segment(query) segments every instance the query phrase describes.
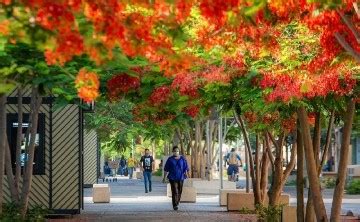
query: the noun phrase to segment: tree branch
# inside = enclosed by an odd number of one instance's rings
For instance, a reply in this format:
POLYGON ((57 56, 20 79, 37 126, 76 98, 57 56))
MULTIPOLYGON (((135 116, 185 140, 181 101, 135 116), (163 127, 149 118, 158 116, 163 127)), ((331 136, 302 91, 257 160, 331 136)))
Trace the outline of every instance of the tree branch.
POLYGON ((354 1, 353 6, 358 17, 359 19, 360 17, 360 12, 356 1, 355 3, 354 1))
POLYGON ((360 35, 358 31, 352 22, 348 17, 338 10, 337 11, 338 13, 341 17, 343 21, 346 25, 351 31, 356 39, 357 43, 360 43, 360 35))
POLYGON ((329 118, 329 123, 327 131, 326 141, 323 153, 320 164, 318 170, 318 174, 320 175, 322 168, 323 165, 325 161, 325 158, 328 152, 329 146, 330 148, 331 137, 332 133, 331 132, 333 127, 335 114, 335 113, 334 109, 331 113, 330 120, 329 118))
POLYGON ((334 35, 338 42, 357 62, 360 62, 360 54, 353 49, 346 41, 344 37, 338 32, 337 31, 334 35))

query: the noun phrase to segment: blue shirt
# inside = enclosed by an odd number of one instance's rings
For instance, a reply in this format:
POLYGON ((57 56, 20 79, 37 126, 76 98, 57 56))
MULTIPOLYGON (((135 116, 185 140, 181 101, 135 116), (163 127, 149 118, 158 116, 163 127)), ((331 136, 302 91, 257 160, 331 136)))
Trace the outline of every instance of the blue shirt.
POLYGON ((175 156, 170 156, 172 157, 169 157, 165 164, 164 171, 169 172, 168 177, 169 180, 172 180, 181 181, 185 179, 186 179, 186 172, 189 171, 189 170, 186 159, 182 156, 180 156, 180 159, 175 159, 175 156))

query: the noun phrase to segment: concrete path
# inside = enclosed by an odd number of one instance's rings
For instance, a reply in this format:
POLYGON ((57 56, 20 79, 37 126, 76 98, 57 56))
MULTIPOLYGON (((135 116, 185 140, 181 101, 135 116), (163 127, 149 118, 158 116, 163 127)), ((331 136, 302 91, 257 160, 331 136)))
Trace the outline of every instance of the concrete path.
POLYGON ((161 221, 237 221, 256 221, 255 215, 241 215, 237 213, 228 213, 225 207, 219 207, 219 195, 197 195, 197 203, 180 203, 178 211, 172 210, 171 198, 166 197, 166 184, 159 182, 153 181, 153 191, 145 194, 143 181, 134 179, 130 180, 124 177, 120 177, 117 182, 108 182, 111 190, 111 198, 110 203, 94 204, 92 201, 92 188, 84 189, 84 209, 81 214, 74 217, 72 221, 161 221))
MULTIPOLYGON (((171 198, 166 197, 166 185, 159 182, 153 182, 153 191, 150 193, 144 193, 144 186, 142 181, 134 179, 130 180, 124 177, 119 177, 117 182, 105 182, 110 185, 111 193, 111 199, 110 203, 94 204, 92 201, 92 189, 87 187, 84 191, 84 209, 80 215, 75 215, 73 218, 65 220, 49 220, 53 221, 109 221, 174 221, 256 221, 255 215, 242 215, 238 213, 231 213, 227 212, 225 207, 219 207, 219 195, 197 195, 197 203, 180 203, 179 210, 175 211, 172 209, 171 198)), ((345 212, 351 209, 356 215, 360 215, 360 195, 345 195, 343 200, 342 211, 345 212)), ((324 200, 328 213, 330 212, 332 199, 333 190, 323 190, 324 200)), ((296 205, 296 187, 285 187, 284 192, 291 194, 290 205, 296 205)), ((240 178, 239 186, 245 186, 245 178, 240 178)), ((101 180, 99 183, 103 183, 101 180)))

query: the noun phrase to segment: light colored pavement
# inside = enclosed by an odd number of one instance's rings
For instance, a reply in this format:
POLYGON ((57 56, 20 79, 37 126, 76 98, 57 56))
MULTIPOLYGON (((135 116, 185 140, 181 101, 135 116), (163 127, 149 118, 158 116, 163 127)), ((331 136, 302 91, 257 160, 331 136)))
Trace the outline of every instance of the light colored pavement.
MULTIPOLYGON (((88 188, 84 190, 84 209, 80 215, 75 215, 72 219, 62 220, 60 221, 91 221, 164 221, 219 221, 256 221, 255 215, 241 215, 238 213, 232 213, 226 212, 226 208, 219 206, 219 195, 197 195, 197 203, 180 203, 179 210, 175 211, 172 209, 171 198, 166 197, 166 185, 159 182, 153 182, 153 191, 150 193, 144 193, 144 186, 142 181, 134 179, 130 180, 121 176, 117 182, 108 182, 111 190, 111 199, 110 203, 94 204, 92 201, 92 189, 88 188)), ((360 195, 345 195, 343 201, 342 210, 344 213, 349 210, 353 211, 356 215, 360 215, 360 195)), ((323 191, 324 200, 328 213, 330 213, 333 191, 327 189, 323 191)), ((291 194, 290 205, 296 205, 296 187, 285 187, 284 192, 291 194)), ((245 187, 245 182, 244 178, 241 178, 237 185, 245 187)))
POLYGON ((231 213, 227 212, 225 207, 219 207, 219 195, 197 195, 197 203, 180 203, 178 211, 172 210, 171 198, 166 197, 166 184, 159 182, 153 182, 153 191, 149 193, 144 193, 144 186, 142 181, 134 179, 130 180, 121 176, 117 182, 109 182, 111 194, 111 198, 110 203, 93 204, 92 199, 92 188, 84 189, 84 209, 81 214, 76 216, 70 221, 160 221, 234 221, 256 221, 255 215, 241 215, 237 213, 231 213))

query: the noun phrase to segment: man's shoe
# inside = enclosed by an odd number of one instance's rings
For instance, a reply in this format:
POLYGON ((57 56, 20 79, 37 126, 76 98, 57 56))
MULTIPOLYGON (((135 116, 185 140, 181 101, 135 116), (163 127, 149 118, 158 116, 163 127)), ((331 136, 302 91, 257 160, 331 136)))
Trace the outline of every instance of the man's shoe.
POLYGON ((149 188, 149 192, 152 192, 152 188, 149 188))
POLYGON ((178 206, 174 206, 173 208, 176 212, 178 210, 178 206))
POLYGON ((147 189, 145 192, 146 193, 148 193, 147 189))

